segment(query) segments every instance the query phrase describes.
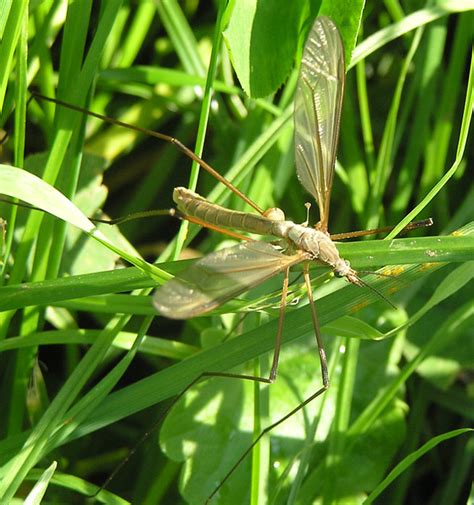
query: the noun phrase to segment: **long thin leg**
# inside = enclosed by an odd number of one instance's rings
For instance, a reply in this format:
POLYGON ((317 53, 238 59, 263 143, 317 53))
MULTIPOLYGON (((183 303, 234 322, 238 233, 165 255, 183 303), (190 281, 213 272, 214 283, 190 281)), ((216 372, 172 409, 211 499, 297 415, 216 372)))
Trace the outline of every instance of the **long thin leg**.
MULTIPOLYGON (((341 240, 376 234, 390 232, 395 226, 388 226, 381 228, 366 230, 362 230, 350 232, 341 233, 337 234, 331 234, 330 236, 332 240, 341 240)), ((433 225, 433 221, 430 217, 429 219, 415 221, 408 224, 402 231, 404 232, 408 231, 422 227, 427 227, 433 225)))
MULTIPOLYGON (((286 297, 288 292, 289 276, 289 268, 285 269, 280 306, 277 333, 275 339, 274 351, 271 369, 268 377, 263 377, 241 374, 234 374, 226 372, 204 372, 198 379, 205 377, 222 377, 242 379, 263 383, 270 384, 275 381, 277 374, 281 345, 283 326, 286 304, 286 297)), ((194 380, 192 384, 198 381, 194 380)))
POLYGON ((281 346, 281 342, 283 327, 286 305, 286 299, 288 291, 289 279, 289 268, 287 268, 284 274, 284 279, 283 283, 281 300, 280 305, 278 325, 276 338, 275 339, 275 343, 273 359, 269 377, 269 382, 272 383, 276 379, 279 359, 281 346))
POLYGON ((114 469, 104 482, 91 497, 96 497, 101 491, 106 489, 110 483, 114 480, 116 476, 119 472, 132 457, 138 449, 162 423, 170 411, 187 392, 198 383, 203 380, 213 377, 234 378, 232 379, 249 380, 264 383, 271 383, 272 381, 268 378, 241 374, 237 374, 221 372, 203 372, 190 383, 173 399, 159 417, 148 430, 147 430, 130 450, 128 454, 114 469))
POLYGON ((193 216, 189 216, 178 212, 178 216, 182 219, 186 220, 194 224, 201 226, 202 228, 206 228, 212 230, 221 234, 229 236, 238 240, 247 241, 252 240, 247 236, 238 233, 231 230, 228 230, 207 222, 193 216))
POLYGON ((320 360, 322 379, 323 385, 323 389, 327 389, 329 386, 329 380, 327 362, 326 354, 324 348, 323 342, 316 310, 315 306, 312 292, 311 281, 309 273, 309 264, 305 264, 304 269, 304 278, 307 290, 309 303, 311 310, 311 314, 318 350, 320 360))
POLYGON ((245 202, 256 210, 259 214, 263 214, 264 211, 251 200, 229 181, 203 160, 199 157, 190 149, 175 138, 168 135, 125 123, 119 120, 108 117, 103 115, 63 101, 55 98, 45 96, 39 93, 33 92, 32 95, 36 98, 60 105, 69 109, 100 119, 104 122, 136 131, 144 134, 170 143, 192 160, 199 164, 202 168, 227 187, 245 202))
POLYGON ((212 493, 207 499, 205 504, 209 503, 240 464, 265 435, 294 415, 316 398, 325 392, 329 387, 329 381, 326 355, 324 349, 312 292, 311 283, 309 273, 309 266, 307 263, 304 268, 304 275, 305 283, 307 288, 309 304, 311 309, 311 315, 317 343, 321 367, 322 378, 323 386, 313 394, 288 413, 278 420, 264 429, 254 440, 250 446, 245 450, 231 468, 226 474, 212 493))
MULTIPOLYGON (((134 212, 118 218, 101 219, 89 217, 88 219, 93 222, 111 225, 118 225, 129 221, 160 216, 175 216, 179 214, 175 208, 171 208, 167 209, 163 209, 143 211, 134 212)), ((8 198, 0 197, 0 202, 1 202, 35 211, 46 212, 44 210, 24 202, 12 200, 8 198)))
MULTIPOLYGON (((267 384, 273 383, 276 379, 280 352, 282 334, 289 280, 289 268, 287 268, 284 274, 277 333, 275 338, 275 342, 272 366, 268 377, 262 377, 243 374, 237 374, 225 372, 203 372, 190 383, 178 394, 154 423, 142 436, 131 450, 126 458, 119 463, 93 496, 97 496, 103 489, 105 489, 123 467, 143 443, 157 428, 168 414, 173 406, 196 384, 202 380, 212 377, 219 377, 246 380, 267 384)), ((226 480, 238 465, 237 463, 233 468, 226 476, 226 480)), ((259 440, 263 434, 258 437, 259 440)))
MULTIPOLYGON (((170 208, 168 209, 152 210, 135 212, 118 218, 102 219, 89 217, 89 220, 95 223, 99 223, 111 225, 119 225, 129 221, 160 216, 166 216, 177 217, 198 225, 239 240, 246 241, 252 240, 250 238, 244 235, 213 225, 194 217, 182 214, 174 208, 170 208)), ((10 199, 0 197, 0 202, 1 202, 37 211, 44 212, 44 210, 23 202, 16 202, 10 199)))

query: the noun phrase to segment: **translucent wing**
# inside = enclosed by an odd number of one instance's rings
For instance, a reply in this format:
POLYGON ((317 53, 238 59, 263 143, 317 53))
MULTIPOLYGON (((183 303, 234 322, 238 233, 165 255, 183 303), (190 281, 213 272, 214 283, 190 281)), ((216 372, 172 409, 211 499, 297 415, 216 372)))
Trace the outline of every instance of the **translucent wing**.
POLYGON ((157 289, 154 295, 153 303, 158 312, 167 317, 175 319, 183 319, 192 317, 211 310, 228 300, 270 278, 288 267, 305 259, 304 252, 293 255, 284 255, 277 247, 265 242, 250 241, 209 254, 196 262, 181 274, 157 289))
POLYGON ((327 231, 330 197, 335 163, 345 78, 344 48, 337 26, 328 17, 318 17, 311 30, 304 49, 295 99, 295 157, 298 176, 302 184, 314 197, 318 203, 320 214, 320 229, 327 231))

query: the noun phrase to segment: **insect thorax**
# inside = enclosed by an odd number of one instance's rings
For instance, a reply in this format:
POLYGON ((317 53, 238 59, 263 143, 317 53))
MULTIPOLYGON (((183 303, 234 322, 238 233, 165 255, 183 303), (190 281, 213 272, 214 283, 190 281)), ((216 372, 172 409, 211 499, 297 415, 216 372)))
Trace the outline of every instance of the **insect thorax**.
POLYGON ((333 268, 339 265, 341 259, 338 251, 334 243, 327 234, 319 230, 301 225, 294 224, 289 231, 288 235, 288 239, 292 241, 295 245, 298 248, 309 253, 313 258, 325 263, 333 268))

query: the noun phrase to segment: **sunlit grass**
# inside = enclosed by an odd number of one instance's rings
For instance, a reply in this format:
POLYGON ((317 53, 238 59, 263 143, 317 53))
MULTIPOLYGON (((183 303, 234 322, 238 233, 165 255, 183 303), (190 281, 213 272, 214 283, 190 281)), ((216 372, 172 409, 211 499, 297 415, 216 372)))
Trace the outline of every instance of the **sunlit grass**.
MULTIPOLYGON (((452 431, 473 425, 468 372, 473 368, 472 282, 473 190, 469 172, 473 153, 465 148, 473 99, 468 83, 472 13, 450 14, 429 7, 414 15, 386 11, 380 6, 364 15, 360 51, 367 58, 349 70, 339 152, 339 164, 332 197, 330 232, 399 223, 416 207, 419 218, 434 217, 434 227, 395 241, 341 245, 341 252, 357 268, 372 270, 385 265, 402 265, 394 278, 367 278, 400 308, 394 311, 371 292, 322 276, 324 270, 314 269, 316 303, 330 361, 331 390, 321 399, 277 430, 252 470, 249 457, 228 481, 216 503, 244 503, 251 479, 263 481, 254 502, 290 503, 357 501, 391 483, 380 499, 387 503, 467 501, 472 447, 466 435, 452 431), (431 450, 413 466, 409 454, 431 450), (396 22, 401 36, 392 41, 390 26, 396 22), (393 469, 405 471, 392 482, 393 469), (427 492, 424 482, 438 482, 427 492)), ((199 234, 196 226, 178 235, 179 221, 163 217, 124 224, 120 229, 99 228, 116 248, 115 253, 65 223, 44 214, 1 205, 1 217, 6 218, 0 297, 2 428, 0 502, 25 496, 36 481, 47 485, 51 475, 42 471, 59 461, 45 496, 51 504, 93 494, 92 482, 100 485, 163 409, 163 405, 204 371, 244 370, 252 374, 257 366, 266 369, 275 336, 279 279, 245 299, 231 301, 213 315, 179 325, 154 316, 148 292, 167 275, 153 279, 138 269, 115 269, 124 255, 162 261, 159 268, 172 274, 183 268, 182 262, 170 262, 177 250, 211 252, 226 238, 211 233, 199 234), (261 316, 252 315, 240 323, 233 314, 251 312, 255 306, 265 309, 261 316)), ((173 186, 193 184, 190 161, 169 145, 90 119, 62 107, 55 118, 53 105, 33 99, 27 108, 28 86, 134 124, 163 131, 192 147, 204 140, 203 157, 264 208, 279 205, 296 222, 304 221, 307 196, 295 177, 292 150, 292 73, 285 87, 270 98, 247 99, 233 75, 225 48, 212 52, 222 41, 216 26, 217 13, 187 5, 183 12, 174 2, 124 4, 111 0, 89 18, 86 1, 71 5, 67 21, 62 6, 53 14, 44 1, 27 14, 24 2, 12 2, 0 48, 0 58, 5 74, 1 84, 2 126, 10 136, 3 148, 3 163, 23 167, 60 189, 86 216, 95 217, 103 210, 113 217, 147 209, 170 207, 173 186), (205 92, 207 62, 211 61, 210 82, 219 93, 205 92), (28 38, 23 18, 31 15, 28 38)), ((157 431, 109 487, 101 497, 103 503, 201 503, 252 440, 254 386, 214 378, 190 391, 166 420, 157 445, 157 431)), ((262 424, 278 418, 319 387, 320 375, 308 309, 303 300, 287 309, 279 379, 259 400, 262 424)), ((201 175, 197 190, 214 201, 239 209, 248 208, 209 176, 201 175)), ((47 194, 42 200, 70 223, 76 211, 47 194)), ((27 197, 38 189, 13 176, 10 184, 27 197)), ((255 69, 259 87, 268 86, 262 69, 255 69)))

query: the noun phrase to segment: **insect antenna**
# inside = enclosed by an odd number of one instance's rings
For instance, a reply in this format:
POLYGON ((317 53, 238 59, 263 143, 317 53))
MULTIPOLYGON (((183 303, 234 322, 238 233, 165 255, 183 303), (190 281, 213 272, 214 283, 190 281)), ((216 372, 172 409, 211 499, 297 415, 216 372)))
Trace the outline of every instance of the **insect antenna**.
MULTIPOLYGON (((379 290, 373 286, 363 280, 358 276, 357 275, 357 280, 360 285, 366 287, 375 293, 389 305, 393 308, 398 310, 398 307, 387 297, 379 290)), ((384 274, 380 274, 381 275, 385 277, 394 277, 389 275, 384 274)), ((368 273, 372 273, 376 275, 380 275, 379 274, 375 272, 366 272, 368 273)))

